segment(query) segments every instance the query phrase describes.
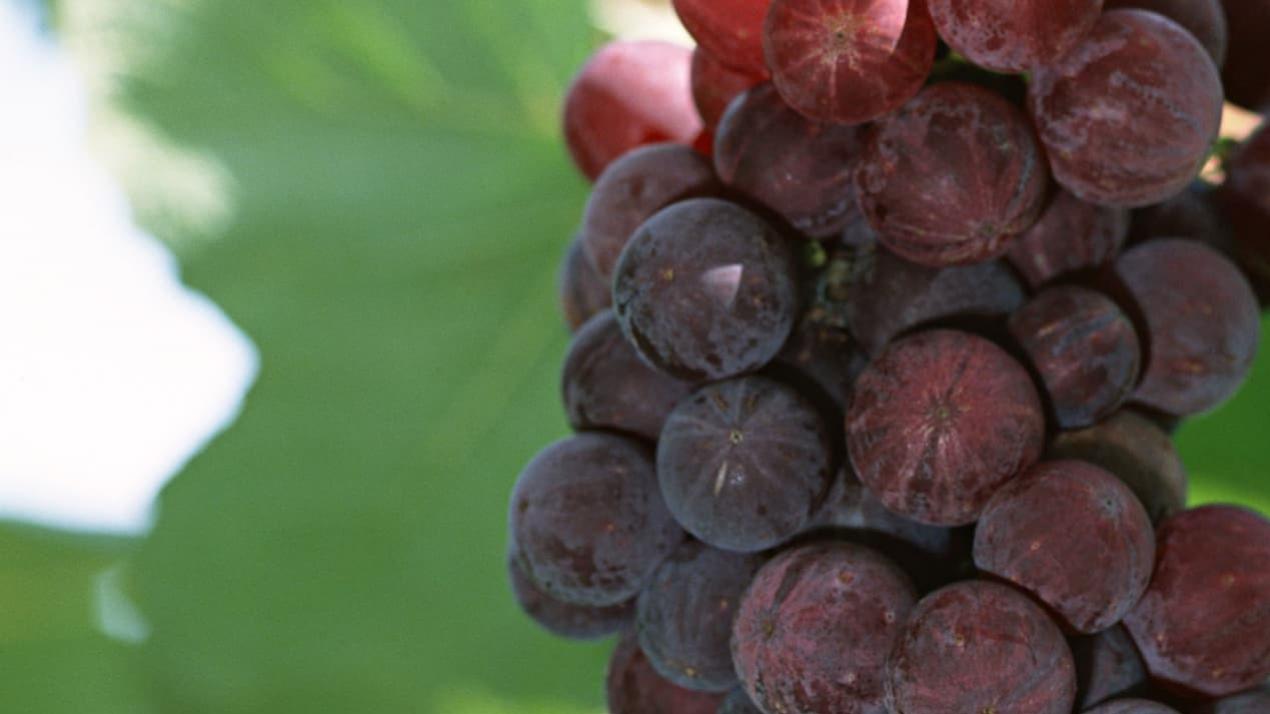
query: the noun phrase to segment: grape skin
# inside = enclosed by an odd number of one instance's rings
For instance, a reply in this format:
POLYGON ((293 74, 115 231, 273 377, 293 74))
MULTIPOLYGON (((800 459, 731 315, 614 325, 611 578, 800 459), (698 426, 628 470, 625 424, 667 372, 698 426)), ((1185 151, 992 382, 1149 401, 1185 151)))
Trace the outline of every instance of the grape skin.
POLYGON ((924 0, 774 0, 768 13, 763 34, 764 51, 777 89, 791 107, 814 121, 853 124, 866 123, 894 111, 918 93, 932 70, 937 40, 924 0))
POLYGON ((717 714, 764 714, 752 701, 744 689, 738 688, 729 695, 719 707, 717 714))
POLYGON ((635 601, 631 600, 620 604, 606 607, 593 607, 563 602, 544 592, 525 575, 513 547, 509 550, 507 566, 509 580, 514 597, 523 612, 547 631, 559 637, 580 640, 591 640, 605 637, 619 632, 633 621, 635 612, 635 601))
POLYGON ((1147 684, 1147 675, 1145 666, 1130 636, 1122 625, 1116 625, 1094 635, 1074 638, 1070 641, 1076 666, 1079 694, 1077 711, 1083 711, 1112 698, 1135 694, 1147 684))
POLYGON ((1053 175, 1062 186, 1085 201, 1105 206, 1135 208, 1161 202, 1184 190, 1200 170, 1220 127, 1224 99, 1220 77, 1208 53, 1189 32, 1160 14, 1139 10, 1115 10, 1104 13, 1090 36, 1054 64, 1041 67, 1033 75, 1028 98, 1031 116, 1048 154, 1053 175))
POLYGON ((563 258, 558 275, 558 286, 561 311, 570 330, 575 332, 593 316, 611 306, 612 294, 610 283, 597 273, 581 246, 580 237, 576 237, 570 243, 563 258))
POLYGON ((679 687, 659 675, 640 648, 634 633, 628 633, 621 640, 611 655, 606 680, 606 697, 609 714, 715 714, 723 699, 721 694, 698 692, 679 687))
POLYGON ((1220 190, 1219 197, 1227 211, 1233 226, 1237 253, 1240 261, 1265 296, 1270 300, 1270 124, 1264 124, 1250 137, 1228 163, 1228 178, 1220 190))
POLYGON ((734 99, 748 90, 766 81, 770 77, 766 71, 756 75, 731 68, 716 59, 699 46, 694 52, 692 62, 692 85, 694 101, 708 130, 716 129, 725 112, 734 99))
POLYGON ((1136 8, 1156 12, 1174 21, 1191 33, 1203 45, 1219 68, 1225 64, 1228 42, 1228 32, 1227 19, 1220 0, 1106 0, 1105 9, 1136 8))
POLYGON ((976 263, 1003 256, 1014 236, 1030 228, 1042 212, 1048 180, 1043 154, 1025 115, 999 95, 975 85, 954 82, 931 85, 898 112, 879 124, 858 167, 856 181, 861 207, 883 245, 905 259, 934 267, 976 263))
POLYGON ((1229 46, 1223 74, 1223 81, 1229 100, 1249 110, 1255 111, 1262 110, 1270 103, 1270 72, 1265 71, 1270 64, 1270 44, 1265 41, 1270 35, 1270 4, 1262 0, 1222 0, 1228 21, 1229 35, 1229 46))
POLYGON ((765 377, 745 377, 708 385, 677 406, 667 421, 657 448, 657 471, 667 506, 688 532, 717 548, 754 553, 781 544, 801 531, 824 502, 833 476, 829 433, 815 405, 791 388, 765 377))
POLYGON ((1129 212, 1123 209, 1100 207, 1083 201, 1066 191, 1059 189, 1035 224, 1015 240, 1010 247, 1008 258, 1033 290, 1064 276, 1096 269, 1113 261, 1123 247, 1131 225, 1129 212))
POLYGON ((771 84, 763 84, 743 94, 729 107, 716 132, 714 160, 718 175, 727 186, 777 212, 795 229, 814 238, 832 237, 860 215, 853 180, 854 171, 863 149, 863 128, 837 124, 823 124, 810 121, 787 106, 771 84))
POLYGON ((1085 714, 1179 714, 1176 710, 1157 702, 1140 699, 1123 699, 1105 703, 1092 709, 1086 710, 1085 714))
POLYGON ((673 0, 674 8, 685 27, 702 48, 724 65, 755 76, 767 73, 762 44, 762 26, 772 0, 673 0))
POLYGON ((638 230, 622 253, 614 278, 614 306, 623 331, 645 360, 664 372, 685 380, 718 380, 756 370, 775 358, 794 327, 799 300, 795 262, 784 237, 755 215, 731 203, 710 199, 695 199, 673 205, 654 216, 638 230))
POLYGON ((929 0, 930 14, 940 35, 951 48, 981 67, 1000 73, 1021 73, 1054 61, 1073 48, 1091 30, 1101 13, 1104 0, 929 0))
POLYGON ((509 521, 511 536, 519 555, 519 565, 535 585, 553 598, 573 604, 601 607, 618 605, 637 595, 657 567, 685 538, 660 496, 651 455, 640 442, 613 435, 594 432, 579 434, 550 445, 531 460, 520 475, 512 492, 509 521))
POLYGON ((641 42, 614 42, 603 47, 590 58, 573 81, 566 96, 563 117, 563 130, 566 143, 576 165, 587 179, 594 181, 613 161, 639 146, 667 142, 691 145, 703 128, 692 99, 690 83, 691 51, 665 42, 641 42))
POLYGON ((1258 689, 1218 700, 1196 710, 1195 714, 1264 714, 1270 710, 1270 685, 1265 685, 1258 689))

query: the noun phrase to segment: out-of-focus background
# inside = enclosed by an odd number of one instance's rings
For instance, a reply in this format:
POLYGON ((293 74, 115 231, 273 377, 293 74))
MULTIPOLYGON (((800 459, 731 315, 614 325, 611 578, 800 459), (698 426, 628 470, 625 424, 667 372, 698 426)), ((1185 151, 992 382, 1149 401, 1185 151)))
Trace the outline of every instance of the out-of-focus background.
MULTIPOLYGON (((607 645, 563 644, 541 633, 517 612, 506 590, 503 559, 506 496, 520 467, 539 447, 566 432, 557 397, 557 370, 567 339, 556 305, 556 265, 578 219, 586 191, 558 138, 558 99, 576 67, 609 32, 666 37, 678 33, 662 2, 557 0, 0 0, 0 711, 39 714, 358 712, 473 714, 598 712, 607 645)), ((1179 435, 1198 501, 1239 500, 1270 512, 1270 355, 1238 398, 1219 413, 1189 423, 1179 435)))

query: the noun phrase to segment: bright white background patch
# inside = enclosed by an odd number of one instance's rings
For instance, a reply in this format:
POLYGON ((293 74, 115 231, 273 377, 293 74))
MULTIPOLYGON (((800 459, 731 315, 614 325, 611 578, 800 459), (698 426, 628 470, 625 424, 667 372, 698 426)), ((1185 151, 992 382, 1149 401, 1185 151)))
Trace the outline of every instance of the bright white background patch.
POLYGON ((154 496, 165 481, 235 415, 258 367, 254 348, 210 301, 182 287, 174 259, 156 239, 141 232, 134 224, 123 190, 89 155, 86 144, 87 95, 68 58, 41 35, 34 20, 7 1, 0 3, 0 516, 77 529, 138 533, 148 526, 154 496))

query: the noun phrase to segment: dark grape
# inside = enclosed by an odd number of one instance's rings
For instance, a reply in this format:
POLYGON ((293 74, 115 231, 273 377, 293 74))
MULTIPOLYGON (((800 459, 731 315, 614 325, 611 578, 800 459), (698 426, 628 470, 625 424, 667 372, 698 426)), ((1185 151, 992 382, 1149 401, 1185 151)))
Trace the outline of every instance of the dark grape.
POLYGON ((674 9, 686 28, 702 48, 724 65, 752 75, 766 74, 767 68, 763 55, 762 36, 763 23, 772 0, 673 0, 674 9))
POLYGON ((1270 711, 1270 685, 1263 685, 1261 688, 1248 692, 1231 696, 1208 704, 1196 710, 1194 714, 1264 714, 1270 711))
POLYGON ((568 247, 560 268, 558 280, 560 305, 566 322, 571 331, 575 331, 596 314, 611 307, 612 297, 611 284, 598 274, 583 250, 579 238, 575 238, 568 247))
POLYGON ((611 164, 598 179, 588 201, 584 214, 581 238, 583 248, 598 273, 606 278, 612 275, 621 252, 633 234, 645 221, 670 204, 690 198, 717 194, 719 186, 709 160, 688 147, 672 144, 659 144, 634 150, 611 164))
POLYGON ((1229 45, 1223 76, 1227 96, 1230 101, 1251 110, 1256 111, 1270 105, 1270 72, 1265 71, 1270 64, 1270 44, 1265 41, 1270 35, 1270 5, 1263 0, 1222 0, 1228 21, 1229 45))
POLYGON ((1059 428, 1070 429, 1089 426, 1112 414, 1129 398, 1137 384, 1142 356, 1139 341, 1132 322, 1111 299, 1095 291, 1075 286, 1058 286, 1041 292, 1012 316, 1009 325, 1011 333, 1027 355, 1048 396, 1052 413, 1059 428))
POLYGON ((759 369, 776 356, 793 329, 798 309, 797 273, 793 257, 782 236, 757 216, 733 204, 713 199, 694 199, 671 206, 654 216, 637 231, 620 258, 614 281, 615 310, 624 332, 645 359, 664 372, 686 379, 720 379, 759 369))
POLYGON ((640 648, 633 633, 629 633, 619 642, 610 659, 606 682, 608 714, 716 714, 724 695, 695 691, 679 687, 658 674, 640 648))
POLYGON ((877 250, 869 270, 863 271, 852 291, 849 318, 851 331, 870 354, 877 355, 896 337, 923 324, 955 318, 1002 318, 1016 310, 1025 300, 1025 291, 1007 266, 998 260, 974 265, 935 268, 912 263, 884 250, 877 250))
POLYGON ((1060 277, 1097 268, 1111 262, 1120 252, 1130 227, 1129 212, 1123 209, 1100 207, 1080 200, 1067 191, 1059 189, 1037 222, 1011 244, 1008 256, 1010 261, 1032 288, 1036 289, 1060 277))
POLYGON ((559 441, 537 454, 520 475, 512 493, 509 521, 523 573, 550 597, 570 603, 603 607, 623 603, 638 594, 659 563, 676 548, 685 536, 667 509, 659 493, 651 454, 637 441, 601 433, 584 433, 559 441))
POLYGON ((1155 555, 1154 531, 1147 512, 1123 482, 1097 466, 1079 461, 1043 462, 1000 489, 986 507, 975 531, 974 558, 978 568, 1015 584, 1034 595, 1074 631, 1087 634, 1097 633, 1119 622, 1138 601, 1150 581, 1155 555))
POLYGON ((812 237, 825 238, 836 234, 860 215, 852 175, 863 148, 863 128, 838 124, 821 124, 809 120, 786 105, 771 84, 763 84, 745 93, 729 107, 716 133, 714 156, 716 171, 725 184, 782 215, 795 229, 812 237))
POLYGON ((1078 44, 1091 30, 1101 13, 1104 0, 929 0, 930 12, 938 33, 950 47, 980 67, 1003 73, 1021 73, 1055 61, 1078 44))
POLYGON ((588 179, 595 180, 609 164, 632 149, 651 144, 669 142, 690 145, 703 127, 691 97, 690 78, 691 53, 688 49, 662 42, 614 42, 600 49, 584 66, 569 88, 564 107, 564 137, 576 165, 588 179))
POLYGON ((1173 21, 1155 13, 1138 10, 1115 10, 1104 13, 1089 36, 1057 62, 1037 69, 1029 86, 1029 107, 1056 179, 1065 189, 1093 204, 1134 208, 1160 202, 1184 190, 1203 165, 1221 124, 1223 92, 1217 69, 1197 39, 1173 21))
POLYGON ((966 530, 926 525, 891 512, 863 486, 855 475, 845 469, 835 481, 825 505, 815 517, 808 532, 815 536, 828 536, 872 548, 894 561, 913 578, 920 591, 927 592, 958 579, 973 569, 970 538, 966 530))
POLYGON ((1140 699, 1122 699, 1109 702, 1085 711, 1085 714, 1179 714, 1175 709, 1156 702, 1140 699))
POLYGON ((766 71, 756 75, 742 70, 733 69, 722 63, 700 47, 694 51, 692 62, 692 87, 694 100, 705 125, 712 130, 717 127, 729 105, 739 95, 768 79, 766 71))
POLYGON ((932 70, 937 40, 924 0, 773 0, 764 25, 763 46, 775 86, 791 107, 815 121, 856 124, 876 119, 897 109, 918 92, 932 70))
POLYGON ((738 688, 731 693, 720 706, 717 714, 764 714, 752 701, 744 689, 738 688))
POLYGON ((932 525, 964 525, 974 522, 997 489, 1037 460, 1044 444, 1045 422, 1039 397, 1027 371, 999 347, 982 338, 955 331, 939 330, 916 334, 893 344, 860 376, 846 421, 848 450, 852 464, 863 482, 890 510, 932 525))
POLYGON ((782 367, 794 370, 796 374, 811 381, 823 396, 828 397, 836 410, 842 411, 850 401, 855 381, 867 365, 868 359, 851 335, 846 331, 827 324, 804 320, 791 337, 775 361, 777 372, 782 367))
POLYGON ((1228 177, 1221 189, 1220 198, 1229 215, 1234 232, 1238 258, 1264 295, 1270 296, 1270 123, 1264 123, 1261 128, 1250 137, 1228 163, 1228 177))
POLYGON ((1155 573, 1148 591, 1124 621, 1154 678, 1178 688, 1210 697, 1222 697, 1253 687, 1270 677, 1270 521, 1252 511, 1232 506, 1206 506, 1181 513, 1165 521, 1158 531, 1158 555, 1155 573))
POLYGON ((1076 686, 1072 656, 1058 628, 1041 609, 1023 595, 1003 585, 980 581, 970 581, 946 587, 929 595, 916 605, 888 664, 887 711, 907 714, 994 713, 1001 714, 1070 714, 1074 703, 1076 686))
POLYGON ((728 550, 754 552, 778 545, 801 531, 825 500, 832 475, 830 435, 815 405, 788 386, 763 377, 746 377, 708 385, 678 405, 667 420, 657 449, 657 469, 663 494, 676 519, 692 534, 706 543, 728 550))
POLYGON ((658 372, 642 361, 625 339, 614 315, 607 310, 593 318, 579 331, 571 346, 562 371, 562 399, 569 422, 576 430, 603 429, 625 432, 653 441, 658 438, 666 418, 677 402, 691 393, 693 386, 658 372))
POLYGON ((1147 684, 1147 675, 1144 663, 1127 631, 1120 624, 1093 635, 1074 638, 1070 641, 1076 667, 1079 694, 1077 711, 1081 711, 1113 698, 1137 694, 1147 684))
POLYGON ((637 629, 641 648, 659 674, 679 686, 700 691, 725 692, 738 685, 731 657, 730 640, 734 618, 741 598, 763 561, 760 556, 724 552, 696 542, 688 542, 660 566, 638 600, 637 629))
POLYGON ((1225 63, 1228 41, 1227 19, 1220 0, 1106 0, 1105 9, 1136 8, 1156 12, 1172 20, 1190 32, 1203 45, 1218 67, 1225 63))
POLYGON ((958 82, 947 82, 927 87, 918 97, 878 125, 859 165, 856 178, 861 208, 884 245, 907 260, 937 267, 980 262, 1004 255, 1013 237, 1031 227, 1042 210, 1048 178, 1043 154, 1024 114, 1000 96, 978 86, 958 82))
POLYGON ((525 575, 514 549, 509 550, 507 568, 513 594, 522 611, 547 631, 559 637, 582 640, 598 639, 617 633, 634 621, 635 603, 633 599, 620 604, 606 607, 594 607, 563 602, 543 591, 525 575))
POLYGON ((1148 418, 1130 410, 1122 410, 1106 420, 1090 428, 1062 433, 1055 437, 1047 453, 1049 459, 1079 459, 1099 466, 1121 479, 1135 494, 1145 507, 1153 522, 1157 523, 1185 508, 1188 491, 1188 476, 1184 465, 1169 435, 1148 418))
POLYGON ((762 568, 744 598, 736 619, 732 644, 737 673, 750 697, 765 712, 831 712, 845 714, 870 714, 882 711, 885 659, 917 598, 911 582, 898 567, 871 549, 844 543, 816 543, 785 551, 762 568))
POLYGON ((1212 188, 1204 181, 1195 181, 1183 192, 1164 202, 1133 211, 1129 239, 1134 244, 1162 238, 1183 238, 1200 242, 1233 259, 1235 255, 1234 240, 1224 212, 1218 201, 1212 188))
POLYGON ((1260 337, 1260 314, 1256 297, 1247 281, 1234 264, 1207 246, 1189 240, 1157 240, 1140 245, 1125 253, 1116 263, 1116 275, 1143 322, 1143 336, 1148 358, 1142 381, 1134 396, 1134 401, 1173 416, 1187 416, 1211 410, 1230 398, 1242 384, 1251 369, 1260 337))

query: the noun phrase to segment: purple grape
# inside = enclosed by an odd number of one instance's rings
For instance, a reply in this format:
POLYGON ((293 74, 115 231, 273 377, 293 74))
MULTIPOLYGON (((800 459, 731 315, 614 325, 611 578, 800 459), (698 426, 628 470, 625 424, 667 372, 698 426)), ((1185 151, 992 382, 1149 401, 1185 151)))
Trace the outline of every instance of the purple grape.
POLYGON ((567 324, 571 331, 575 331, 596 314, 611 307, 612 293, 610 284, 596 272, 582 249, 579 238, 575 238, 570 244, 565 255, 559 271, 559 295, 561 310, 567 324))
POLYGON ((666 504, 685 529, 701 540, 722 549, 753 553, 776 546, 800 532, 825 500, 832 476, 831 447, 828 431, 815 405, 791 388, 765 377, 748 377, 710 384, 679 404, 667 420, 657 449, 657 470, 666 504))
POLYGON ((514 597, 523 612, 548 632, 559 637, 581 640, 588 640, 602 638, 619 632, 634 621, 635 601, 631 600, 620 604, 606 607, 595 607, 566 603, 554 598, 535 585, 524 573, 513 548, 509 550, 507 566, 509 579, 514 597))
POLYGON ((1179 714, 1175 709, 1156 702, 1140 699, 1122 699, 1106 703, 1085 711, 1085 714, 1179 714))
POLYGON ((850 401, 855 381, 867 365, 868 358, 848 332, 828 324, 804 320, 778 355, 774 366, 779 372, 780 368, 792 369, 798 375, 810 381, 821 394, 831 400, 836 410, 841 411, 850 401))
POLYGON ((1222 0, 1228 21, 1229 37, 1229 46, 1223 74, 1223 80, 1228 100, 1254 112, 1270 104, 1270 73, 1265 70, 1270 64, 1270 43, 1265 42, 1270 33, 1270 5, 1263 0, 1222 0))
POLYGON ((729 644, 735 615, 741 598, 763 561, 760 556, 724 552, 697 542, 689 542, 662 564, 638 599, 637 630, 641 648, 659 674, 678 686, 700 691, 725 692, 738 685, 729 644))
POLYGON ((1071 714, 1076 688, 1072 655, 1058 628, 1041 609, 1023 595, 1003 585, 981 581, 970 581, 949 586, 927 596, 914 608, 887 666, 887 711, 908 714, 935 714, 996 712, 1000 714, 1071 714))
POLYGON ((1137 693, 1147 685, 1147 673, 1139 653, 1127 631, 1119 624, 1094 635, 1074 638, 1070 641, 1076 668, 1079 694, 1077 711, 1082 711, 1115 697, 1123 697, 1137 693))
MULTIPOLYGON (((1263 123, 1262 127, 1244 143, 1227 164, 1228 176, 1220 191, 1220 201, 1226 210, 1232 226, 1238 258, 1268 305, 1270 305, 1270 123, 1263 123)), ((1270 26, 1270 10, 1267 10, 1267 25, 1270 26)), ((1269 48, 1270 43, 1262 43, 1269 48)))
POLYGON ((736 97, 768 79, 768 74, 765 70, 760 74, 734 69, 719 61, 699 46, 693 53, 692 66, 692 85, 694 101, 708 129, 715 130, 728 107, 736 97))
POLYGON ((671 375, 690 380, 721 379, 756 370, 775 358, 793 329, 798 309, 797 275, 793 257, 782 236, 755 215, 731 203, 710 199, 695 199, 673 205, 654 216, 638 230, 622 254, 615 277, 614 290, 615 311, 627 337, 650 364, 671 375))
POLYGON ((611 164, 598 179, 588 201, 583 220, 581 240, 584 251, 599 275, 606 278, 612 275, 621 252, 635 231, 648 219, 667 206, 689 198, 717 194, 719 187, 710 161, 689 147, 673 144, 657 144, 636 149, 611 164))
POLYGON ((1106 0, 1105 9, 1136 8, 1156 12, 1174 21, 1191 33, 1204 47, 1219 68, 1225 63, 1228 43, 1228 33, 1227 20, 1221 0, 1106 0))
POLYGON ((735 669, 751 699, 765 712, 832 712, 844 714, 879 714, 883 711, 884 671, 887 656, 917 598, 911 582, 898 567, 872 550, 851 544, 827 542, 807 545, 786 551, 761 568, 737 612, 732 644, 735 669))
POLYGON ((1236 253, 1234 241, 1227 219, 1210 186, 1202 181, 1192 182, 1188 189, 1168 200, 1133 212, 1130 234, 1130 242, 1135 244, 1157 239, 1183 238, 1200 242, 1233 259, 1236 253))
POLYGON ((777 212, 795 229, 812 237, 823 238, 834 235, 859 216, 852 175, 863 149, 864 129, 840 124, 820 124, 807 119, 786 105, 772 84, 763 84, 745 93, 730 106, 718 127, 714 149, 715 168, 726 185, 777 212))
POLYGON ((915 99, 878 125, 859 165, 856 179, 861 207, 883 244, 904 259, 936 267, 980 262, 1002 256, 1015 236, 1031 227, 1041 213, 1048 181, 1044 155, 1024 114, 999 95, 978 86, 959 82, 946 82, 927 87, 915 99))
POLYGON ((1009 260, 1034 290, 1060 277, 1098 268, 1113 261, 1123 247, 1130 225, 1129 212, 1122 209, 1101 207, 1082 201, 1067 191, 1059 189, 1037 222, 1012 243, 1008 254, 1009 260))
POLYGON ((634 634, 630 633, 621 640, 611 656, 606 681, 607 702, 609 714, 715 714, 724 697, 719 694, 694 691, 679 687, 659 675, 640 648, 634 634))
POLYGON ((949 46, 978 66, 1000 73, 1020 73, 1051 63, 1076 46, 1093 27, 1101 14, 1103 0, 929 0, 930 12, 939 34, 949 46))
POLYGON ((677 402, 691 393, 693 386, 656 371, 643 362, 625 339, 613 313, 607 310, 593 318, 579 331, 570 347, 562 373, 562 396, 569 422, 577 430, 611 430, 625 432, 652 441, 658 438, 666 418, 677 402))
POLYGON ((764 714, 752 701, 743 688, 738 688, 731 693, 720 706, 716 714, 764 714))
POLYGON ((550 597, 569 603, 602 607, 621 604, 638 594, 662 560, 677 548, 685 536, 667 509, 658 490, 652 457, 643 445, 631 439, 600 433, 583 433, 557 442, 536 455, 520 475, 511 496, 510 529, 524 574, 550 597))
POLYGON ((1264 685, 1260 688, 1244 693, 1231 696, 1208 704, 1196 710, 1194 714, 1264 714, 1270 711, 1270 685, 1264 685))

